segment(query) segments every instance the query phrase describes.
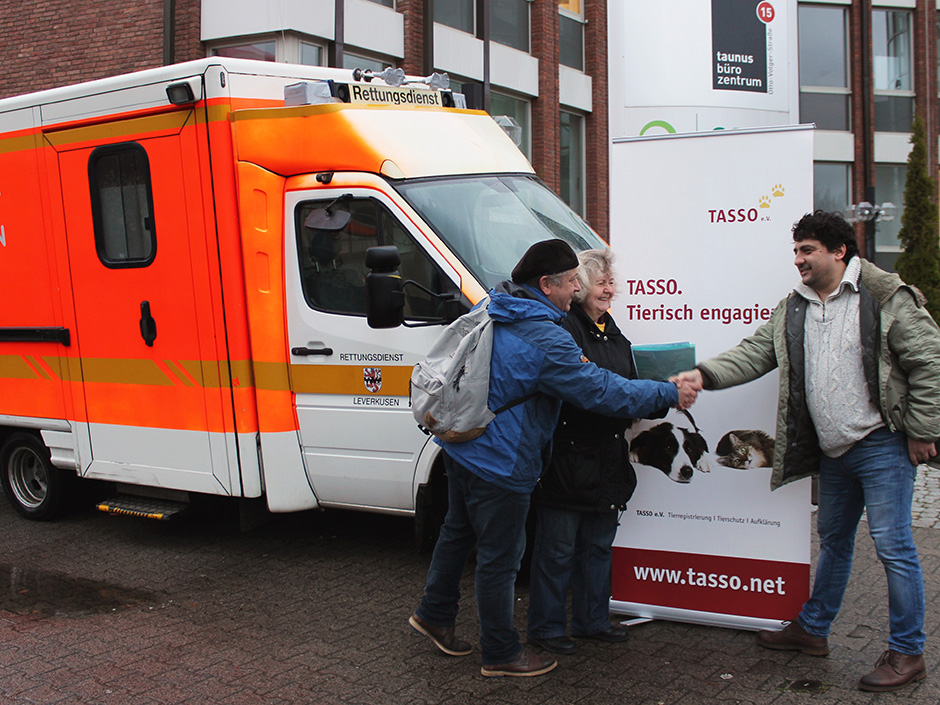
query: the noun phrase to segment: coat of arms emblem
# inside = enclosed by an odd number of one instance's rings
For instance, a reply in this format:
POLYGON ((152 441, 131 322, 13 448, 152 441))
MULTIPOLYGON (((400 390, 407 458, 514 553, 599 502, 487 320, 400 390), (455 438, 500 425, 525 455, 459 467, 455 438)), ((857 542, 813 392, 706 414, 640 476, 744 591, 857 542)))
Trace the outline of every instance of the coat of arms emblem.
POLYGON ((382 372, 381 368, 363 368, 363 378, 365 386, 370 393, 376 393, 382 388, 382 372))

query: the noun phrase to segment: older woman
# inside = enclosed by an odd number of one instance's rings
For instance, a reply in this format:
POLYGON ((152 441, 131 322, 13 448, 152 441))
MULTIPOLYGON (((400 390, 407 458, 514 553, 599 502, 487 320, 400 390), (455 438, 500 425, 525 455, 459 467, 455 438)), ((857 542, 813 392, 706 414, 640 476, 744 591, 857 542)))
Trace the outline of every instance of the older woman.
MULTIPOLYGON (((537 519, 530 578, 530 599, 527 634, 529 642, 555 654, 573 654, 577 644, 566 635, 566 600, 569 588, 572 592, 571 635, 614 643, 628 639, 627 629, 609 622, 611 548, 620 515, 636 487, 636 475, 629 462, 627 444, 622 435, 628 420, 597 415, 564 403, 554 437, 552 459, 533 496, 537 519)), ((590 250, 579 253, 581 287, 563 324, 581 348, 586 359, 628 378, 637 378, 630 341, 620 331, 608 310, 617 292, 610 250, 590 250)))

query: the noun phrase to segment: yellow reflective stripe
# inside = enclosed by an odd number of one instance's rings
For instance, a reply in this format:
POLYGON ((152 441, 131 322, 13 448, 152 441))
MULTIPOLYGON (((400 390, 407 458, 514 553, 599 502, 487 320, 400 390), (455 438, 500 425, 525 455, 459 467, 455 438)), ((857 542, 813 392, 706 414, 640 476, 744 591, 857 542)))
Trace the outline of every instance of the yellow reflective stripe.
POLYGON ((0 355, 0 378, 19 379, 36 379, 38 375, 35 370, 26 360, 23 356, 17 355, 0 355))
MULTIPOLYGON (((365 366, 341 365, 295 364, 290 366, 291 389, 296 393, 352 395, 371 394, 365 386, 363 370, 365 366)), ((375 365, 381 370, 382 384, 377 396, 408 396, 410 376, 413 368, 409 366, 385 366, 375 365)))
POLYGON ((156 132, 179 132, 192 115, 191 111, 177 111, 157 115, 126 119, 110 117, 101 117, 108 122, 81 127, 60 129, 53 129, 44 133, 46 140, 54 147, 61 147, 84 142, 103 140, 112 141, 134 135, 143 135, 156 132))
POLYGON ((37 146, 37 138, 36 134, 30 134, 0 139, 0 154, 10 153, 20 151, 35 149, 37 146))
MULTIPOLYGON (((230 386, 229 379, 236 388, 256 388, 260 390, 314 394, 356 395, 371 394, 365 385, 363 369, 368 365, 289 364, 282 362, 266 362, 246 360, 233 361, 120 359, 116 358, 72 358, 57 356, 0 355, 0 379, 40 379, 112 384, 197 387, 211 389, 230 386)), ((377 396, 408 396, 412 366, 375 365, 381 372, 382 385, 377 396)))
POLYGON ((131 384, 161 386, 172 386, 175 382, 152 360, 100 358, 82 358, 82 377, 85 383, 131 384))
POLYGON ((288 375, 288 367, 286 363, 280 363, 262 362, 254 361, 253 368, 255 383, 255 388, 270 391, 289 391, 290 387, 288 375))

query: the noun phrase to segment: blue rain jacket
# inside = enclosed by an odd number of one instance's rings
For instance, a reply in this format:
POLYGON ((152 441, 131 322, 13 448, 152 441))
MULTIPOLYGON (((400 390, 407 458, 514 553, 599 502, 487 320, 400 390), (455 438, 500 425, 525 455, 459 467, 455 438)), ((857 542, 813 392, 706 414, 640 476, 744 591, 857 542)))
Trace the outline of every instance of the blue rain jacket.
POLYGON ((498 414, 478 439, 460 443, 439 442, 453 459, 484 480, 511 491, 528 493, 532 491, 551 453, 551 442, 562 401, 605 415, 635 418, 643 418, 678 403, 678 390, 673 383, 626 379, 586 361, 570 333, 559 325, 566 315, 535 288, 504 281, 490 292, 489 314, 494 322, 494 340, 490 374, 489 407, 494 410, 538 391, 535 396, 498 414))

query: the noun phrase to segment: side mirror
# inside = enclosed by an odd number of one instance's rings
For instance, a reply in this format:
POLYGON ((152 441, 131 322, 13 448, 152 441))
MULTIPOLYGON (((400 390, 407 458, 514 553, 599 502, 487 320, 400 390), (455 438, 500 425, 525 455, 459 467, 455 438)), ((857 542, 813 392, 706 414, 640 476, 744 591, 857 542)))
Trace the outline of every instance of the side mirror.
POLYGON ((404 296, 402 291, 403 281, 398 268, 401 262, 399 253, 396 246, 381 246, 369 248, 366 252, 365 265, 370 271, 366 276, 366 311, 368 325, 372 328, 391 328, 399 326, 404 322, 404 296))

